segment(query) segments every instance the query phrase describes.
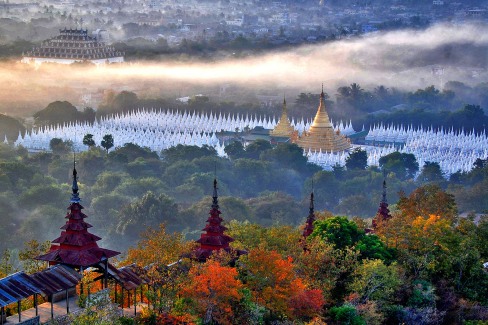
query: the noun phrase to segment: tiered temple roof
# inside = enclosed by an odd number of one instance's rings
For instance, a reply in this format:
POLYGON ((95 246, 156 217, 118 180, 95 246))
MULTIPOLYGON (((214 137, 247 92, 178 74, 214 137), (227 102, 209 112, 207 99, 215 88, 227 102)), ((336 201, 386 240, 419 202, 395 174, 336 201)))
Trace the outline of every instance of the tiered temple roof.
POLYGON ((382 199, 379 206, 376 216, 373 218, 372 223, 373 231, 383 222, 390 220, 392 217, 388 208, 388 205, 386 197, 386 191, 387 187, 386 184, 386 180, 384 180, 383 183, 383 190, 382 199))
POLYGON ((276 126, 270 133, 271 136, 278 137, 291 137, 294 132, 296 132, 294 128, 291 124, 289 118, 288 120, 287 111, 286 100, 284 97, 283 104, 282 113, 281 117, 276 126))
POLYGON ((51 265, 57 264, 61 264, 76 268, 84 268, 97 265, 99 263, 107 260, 112 257, 120 254, 119 252, 99 247, 97 243, 101 238, 93 234, 87 230, 93 226, 83 221, 87 217, 82 211, 83 207, 80 203, 81 200, 78 193, 77 172, 75 168, 73 170, 73 177, 72 194, 70 202, 69 211, 66 216, 68 220, 62 228, 61 236, 53 240, 49 253, 36 257, 37 260, 49 261, 51 265))
POLYGON ((320 104, 312 125, 308 132, 304 132, 295 142, 306 151, 317 152, 321 151, 324 152, 341 152, 349 149, 351 146, 349 139, 343 135, 341 135, 339 131, 335 131, 328 116, 325 105, 325 95, 322 88, 322 91, 320 97, 320 104))
POLYGON ((115 48, 96 38, 88 35, 88 31, 83 29, 65 29, 60 30, 60 35, 45 41, 38 47, 36 47, 24 54, 23 61, 39 59, 51 59, 43 61, 50 61, 55 62, 59 60, 80 61, 100 61, 107 60, 111 61, 117 57, 117 62, 123 61, 123 53, 115 50, 115 48))
MULTIPOLYGON (((231 252, 229 245, 234 239, 224 234, 226 227, 221 224, 223 220, 220 216, 221 212, 219 209, 217 189, 217 180, 214 178, 213 191, 213 199, 211 209, 209 213, 210 217, 208 218, 206 227, 202 229, 206 233, 202 233, 200 239, 196 241, 201 245, 194 253, 194 258, 199 261, 206 261, 214 251, 217 251, 222 249, 228 252, 231 252)), ((247 253, 244 251, 236 251, 237 255, 241 255, 247 253)))

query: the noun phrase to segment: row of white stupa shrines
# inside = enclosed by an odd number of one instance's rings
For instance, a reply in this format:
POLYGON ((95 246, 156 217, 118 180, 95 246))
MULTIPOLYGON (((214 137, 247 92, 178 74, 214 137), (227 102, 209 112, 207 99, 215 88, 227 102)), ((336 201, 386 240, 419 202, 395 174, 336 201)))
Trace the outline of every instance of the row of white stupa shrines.
MULTIPOLYGON (((104 135, 111 134, 114 139, 114 147, 118 147, 130 142, 143 147, 147 147, 159 153, 163 150, 180 144, 201 146, 206 145, 214 147, 220 156, 225 156, 224 146, 216 136, 216 132, 242 130, 259 126, 272 130, 277 124, 276 118, 249 116, 204 114, 164 110, 137 111, 104 117, 92 124, 84 123, 71 123, 60 126, 50 126, 28 132, 24 137, 20 134, 14 145, 21 145, 30 150, 48 151, 51 138, 57 138, 73 141, 75 151, 88 149, 82 142, 84 134, 92 134, 96 144, 100 143, 104 135)), ((458 171, 468 171, 472 169, 474 161, 478 158, 488 158, 488 138, 485 132, 481 133, 447 130, 439 130, 398 126, 388 126, 378 125, 369 130, 366 140, 379 146, 362 146, 368 153, 368 165, 378 165, 379 158, 395 151, 414 154, 421 168, 426 161, 439 163, 444 173, 448 175, 458 171)), ((310 162, 320 165, 325 169, 330 169, 335 165, 344 165, 349 153, 345 152, 337 154, 322 152, 304 152, 310 162)), ((290 121, 300 134, 309 129, 312 121, 297 120, 290 121)), ((345 124, 341 122, 333 127, 346 135, 356 134, 351 123, 345 124)))
MULTIPOLYGON (((52 138, 58 138, 72 141, 76 150, 87 150, 86 146, 82 144, 82 139, 85 134, 92 134, 95 143, 99 144, 105 134, 113 134, 115 148, 129 142, 145 147, 148 147, 157 152, 180 144, 201 146, 205 145, 214 146, 221 155, 225 155, 222 146, 216 136, 216 132, 225 131, 235 132, 236 130, 243 131, 247 127, 251 129, 257 126, 261 126, 267 129, 273 129, 277 123, 276 118, 242 116, 238 115, 227 116, 210 114, 184 113, 169 111, 148 111, 141 110, 134 112, 117 114, 109 117, 103 117, 93 124, 83 123, 71 123, 55 126, 50 126, 27 133, 23 138, 20 133, 14 145, 21 145, 32 150, 49 150, 49 143, 52 138)), ((300 133, 309 129, 312 121, 306 121, 302 120, 296 122, 292 120, 293 124, 300 133)), ((348 135, 355 133, 351 123, 347 125, 341 123, 336 127, 342 133, 348 135)))

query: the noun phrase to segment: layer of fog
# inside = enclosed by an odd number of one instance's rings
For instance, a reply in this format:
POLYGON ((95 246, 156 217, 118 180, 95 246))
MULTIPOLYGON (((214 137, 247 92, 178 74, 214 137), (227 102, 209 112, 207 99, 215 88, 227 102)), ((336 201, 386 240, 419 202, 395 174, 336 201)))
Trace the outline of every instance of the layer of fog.
POLYGON ((38 68, 18 63, 0 63, 0 111, 24 115, 35 106, 39 109, 52 100, 70 100, 76 103, 82 94, 91 93, 107 89, 136 91, 148 96, 176 96, 183 91, 199 93, 199 89, 207 89, 227 84, 252 89, 258 92, 268 89, 318 92, 321 82, 333 96, 338 86, 357 82, 364 88, 380 85, 405 89, 417 89, 433 84, 440 88, 443 82, 454 80, 475 84, 487 81, 488 51, 488 24, 439 24, 422 31, 410 30, 397 31, 355 38, 299 47, 295 49, 244 58, 232 58, 216 62, 187 61, 183 62, 141 62, 101 67, 83 66, 44 65, 38 68))

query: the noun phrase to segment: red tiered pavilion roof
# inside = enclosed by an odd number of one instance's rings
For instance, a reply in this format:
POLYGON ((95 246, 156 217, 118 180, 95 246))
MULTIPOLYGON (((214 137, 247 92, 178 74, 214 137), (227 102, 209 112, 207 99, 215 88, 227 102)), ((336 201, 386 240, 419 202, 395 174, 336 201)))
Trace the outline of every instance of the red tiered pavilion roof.
POLYGON ((50 262, 51 265, 58 264, 64 264, 72 267, 83 268, 93 266, 112 257, 121 254, 119 252, 99 247, 97 243, 101 238, 88 232, 88 228, 93 226, 83 220, 88 217, 82 211, 83 207, 80 203, 81 200, 78 193, 77 176, 77 172, 75 168, 73 170, 73 177, 72 194, 70 202, 69 210, 65 218, 68 219, 62 229, 61 235, 53 241, 50 250, 47 254, 37 256, 36 259, 50 262))
MULTIPOLYGON (((217 188, 217 180, 214 178, 213 200, 210 212, 209 211, 210 216, 207 220, 207 226, 202 230, 206 233, 202 233, 200 239, 196 241, 200 246, 194 253, 195 259, 202 262, 207 260, 214 251, 217 251, 222 249, 228 252, 232 251, 228 244, 235 240, 223 233, 228 229, 220 223, 224 220, 220 217, 221 211, 219 210, 217 188)), ((244 251, 237 251, 238 256, 247 253, 244 251)))

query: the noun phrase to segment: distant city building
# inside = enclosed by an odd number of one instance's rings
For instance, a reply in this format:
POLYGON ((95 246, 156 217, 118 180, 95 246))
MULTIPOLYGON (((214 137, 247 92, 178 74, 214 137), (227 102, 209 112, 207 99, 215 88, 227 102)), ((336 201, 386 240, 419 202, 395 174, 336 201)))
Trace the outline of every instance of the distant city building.
POLYGON ((377 32, 378 30, 378 28, 372 24, 370 23, 366 24, 363 24, 361 27, 361 32, 364 33, 368 33, 377 32))
POLYGON ((89 36, 87 29, 65 29, 60 30, 60 35, 43 42, 40 47, 33 48, 33 50, 23 54, 22 62, 38 64, 50 62, 50 63, 71 64, 77 62, 90 62, 98 65, 103 64, 124 62, 123 53, 117 51, 112 47, 107 45, 103 39, 107 37, 99 37, 104 34, 100 31, 96 31, 98 36, 89 36))
POLYGON ((244 22, 244 18, 243 17, 239 17, 231 20, 226 20, 226 24, 230 26, 242 26, 244 22))
POLYGON ((181 103, 188 104, 189 102, 192 98, 201 97, 206 97, 202 94, 198 94, 196 95, 195 95, 191 97, 192 96, 187 96, 176 98, 176 102, 177 101, 181 103))
POLYGON ((261 107, 271 107, 278 103, 280 103, 279 102, 281 98, 280 96, 268 95, 257 95, 257 99, 259 100, 261 107))
POLYGON ((484 9, 469 9, 471 10, 466 10, 465 13, 466 16, 474 18, 482 18, 486 16, 487 11, 484 9))

